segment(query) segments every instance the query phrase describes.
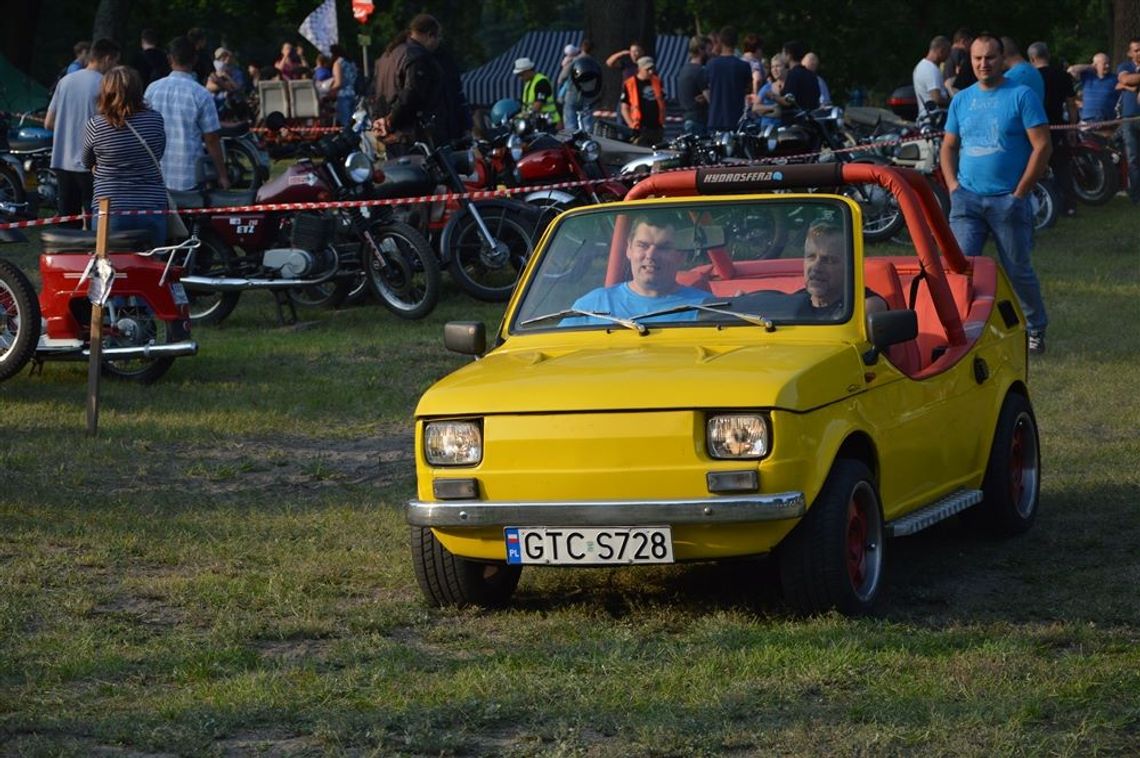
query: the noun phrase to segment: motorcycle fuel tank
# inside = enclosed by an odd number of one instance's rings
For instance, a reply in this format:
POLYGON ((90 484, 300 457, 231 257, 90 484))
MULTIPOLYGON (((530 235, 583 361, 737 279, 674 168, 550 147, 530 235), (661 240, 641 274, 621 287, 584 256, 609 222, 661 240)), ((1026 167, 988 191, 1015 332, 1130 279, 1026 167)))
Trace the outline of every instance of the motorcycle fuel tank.
POLYGON ((280 175, 262 185, 257 192, 256 199, 257 204, 273 203, 318 202, 333 200, 333 189, 322 175, 322 171, 310 161, 300 161, 290 166, 280 175))
POLYGON ((516 166, 520 179, 525 183, 541 183, 576 178, 575 174, 564 149, 542 149, 523 155, 518 161, 516 166))

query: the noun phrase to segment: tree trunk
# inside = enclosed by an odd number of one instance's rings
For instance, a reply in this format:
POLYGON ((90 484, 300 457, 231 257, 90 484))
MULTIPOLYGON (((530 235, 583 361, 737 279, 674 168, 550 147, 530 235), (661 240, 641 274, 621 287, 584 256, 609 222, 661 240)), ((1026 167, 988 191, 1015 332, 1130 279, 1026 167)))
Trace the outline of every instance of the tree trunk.
POLYGON ((15 67, 24 72, 30 72, 32 67, 36 29, 42 0, 18 0, 7 4, 2 34, 0 32, 0 47, 15 67))
POLYGON ((631 42, 638 41, 651 56, 655 50, 654 5, 653 0, 585 0, 585 36, 594 43, 594 56, 604 70, 604 89, 602 102, 604 106, 615 110, 621 89, 621 69, 606 68, 603 63, 613 52, 630 46, 631 42))
POLYGON ((1140 0, 1112 0, 1111 24, 1112 60, 1114 65, 1127 61, 1127 54, 1130 38, 1140 37, 1140 0))
POLYGON ((100 0, 96 11, 92 35, 92 41, 104 38, 111 39, 123 46, 125 52, 127 48, 126 31, 127 22, 130 6, 130 0, 100 0))

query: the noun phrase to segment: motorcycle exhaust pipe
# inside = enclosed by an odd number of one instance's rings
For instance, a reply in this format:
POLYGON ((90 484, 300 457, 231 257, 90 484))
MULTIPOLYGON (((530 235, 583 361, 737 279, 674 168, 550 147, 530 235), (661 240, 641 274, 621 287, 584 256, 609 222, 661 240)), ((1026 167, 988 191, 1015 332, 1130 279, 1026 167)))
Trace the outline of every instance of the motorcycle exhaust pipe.
MULTIPOLYGON (((198 345, 196 341, 189 340, 179 342, 126 347, 103 347, 101 354, 104 359, 141 359, 188 356, 196 355, 198 351, 198 345)), ((81 350, 83 358, 90 358, 90 349, 81 350)))
POLYGON ((283 289, 312 286, 328 281, 336 272, 331 275, 316 279, 276 279, 270 280, 235 278, 221 278, 183 275, 179 280, 187 289, 215 292, 226 292, 259 289, 283 289))

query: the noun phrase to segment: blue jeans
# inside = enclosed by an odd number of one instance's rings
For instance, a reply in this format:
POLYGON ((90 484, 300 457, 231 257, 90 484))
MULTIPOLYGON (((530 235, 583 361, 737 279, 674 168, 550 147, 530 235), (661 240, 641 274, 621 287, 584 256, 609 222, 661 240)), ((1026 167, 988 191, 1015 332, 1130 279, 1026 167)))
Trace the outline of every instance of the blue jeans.
POLYGON ((1034 222, 1032 207, 1029 199, 1020 199, 1011 194, 988 196, 978 195, 960 186, 951 196, 950 226, 964 254, 968 256, 980 255, 988 236, 992 232, 1002 265, 1020 301, 1030 331, 1042 331, 1047 327, 1048 320, 1039 282, 1031 262, 1033 244, 1034 222))
POLYGON ((1140 121, 1134 121, 1123 124, 1120 128, 1125 148, 1128 167, 1128 180, 1129 184, 1128 191, 1133 202, 1140 202, 1140 121))
MULTIPOLYGON (((110 229, 111 233, 136 230, 145 230, 151 232, 151 247, 157 247, 166 244, 168 229, 168 220, 166 214, 124 215, 116 215, 113 211, 110 217, 110 229)), ((95 229, 99 228, 98 224, 101 223, 101 218, 96 215, 95 229)))
POLYGON ((591 134, 595 119, 593 112, 593 105, 568 101, 564 102, 563 115, 563 126, 572 132, 583 131, 591 134))

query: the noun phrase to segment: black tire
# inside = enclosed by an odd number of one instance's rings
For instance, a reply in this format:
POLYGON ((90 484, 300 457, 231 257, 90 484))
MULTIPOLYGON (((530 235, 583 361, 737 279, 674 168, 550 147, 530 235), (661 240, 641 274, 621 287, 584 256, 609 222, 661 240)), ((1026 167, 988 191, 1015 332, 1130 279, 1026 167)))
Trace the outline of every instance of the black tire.
POLYGON ((863 237, 865 242, 874 243, 888 240, 895 236, 904 225, 905 220, 896 200, 889 190, 878 185, 866 184, 856 184, 842 188, 842 194, 856 201, 862 210, 863 220, 863 237))
POLYGON ((225 165, 228 177, 230 181, 231 189, 258 189, 262 182, 260 160, 256 149, 241 139, 234 139, 225 141, 225 165))
POLYGON ((368 227, 361 249, 362 265, 374 295, 396 316, 407 319, 422 319, 433 310, 439 299, 442 279, 438 261, 424 237, 412 227, 401 222, 375 222, 368 227))
POLYGON ((350 281, 349 289, 344 304, 346 305, 360 303, 372 297, 372 292, 368 282, 368 278, 364 271, 359 271, 354 274, 350 281))
MULTIPOLYGON (((149 344, 165 344, 179 341, 186 336, 179 322, 166 322, 157 318, 149 304, 134 295, 121 304, 108 304, 104 317, 103 336, 103 348, 137 346, 149 344)), ((173 364, 174 357, 160 357, 125 360, 104 358, 101 366, 103 375, 117 380, 132 381, 142 384, 151 384, 163 376, 173 364)))
POLYGON ((833 609, 850 616, 864 615, 871 611, 882 587, 885 570, 884 532, 880 502, 870 470, 859 460, 840 459, 835 462, 819 495, 801 521, 778 548, 782 582, 785 599, 799 612, 806 614, 820 613, 833 609))
POLYGON ((0 161, 0 200, 18 204, 26 202, 26 194, 25 189, 16 170, 2 161, 0 161))
POLYGON ((36 293, 30 281, 19 268, 10 262, 0 259, 0 381, 6 380, 19 373, 34 356, 38 344, 41 314, 36 293))
POLYGON ((983 502, 964 512, 967 524, 973 527, 979 527, 992 534, 1004 537, 1014 536, 1026 532, 1033 524, 1038 513, 1040 485, 1040 450, 1036 421, 1029 399, 1016 392, 1010 392, 1004 400, 998 419, 983 485, 983 502))
POLYGON ((1117 168, 1106 150, 1096 151, 1086 148, 1073 148, 1071 160, 1071 173, 1074 193, 1078 200, 1090 206, 1097 206, 1107 204, 1118 192, 1120 182, 1117 168))
POLYGON ((1035 231, 1040 231, 1054 226, 1059 216, 1061 205, 1061 199, 1053 180, 1048 178, 1043 178, 1035 184, 1030 195, 1030 202, 1034 217, 1035 231))
POLYGON ((313 308, 326 308, 335 309, 344 303, 352 288, 352 279, 341 276, 337 276, 322 283, 301 287, 291 288, 286 291, 288 299, 296 305, 313 308))
POLYGON ((465 291, 477 299, 489 302, 502 302, 509 299, 521 273, 534 249, 534 238, 527 223, 518 219, 512 211, 503 207, 490 206, 479 208, 479 213, 493 237, 506 247, 494 251, 487 249, 471 212, 466 212, 459 219, 450 237, 448 256, 450 274, 465 291))
POLYGON ((410 530, 412 563, 417 581, 425 598, 434 606, 477 606, 489 608, 502 607, 508 602, 516 588, 521 574, 521 566, 473 561, 456 556, 448 551, 435 537, 430 528, 412 526, 410 530))
MULTIPOLYGON (((212 325, 221 323, 233 312, 240 298, 239 291, 221 292, 197 289, 189 285, 184 285, 189 302, 190 316, 192 324, 212 325)), ((237 272, 237 256, 231 248, 210 235, 203 235, 200 240, 201 244, 194 254, 190 272, 193 276, 214 277, 234 276, 237 272)))

